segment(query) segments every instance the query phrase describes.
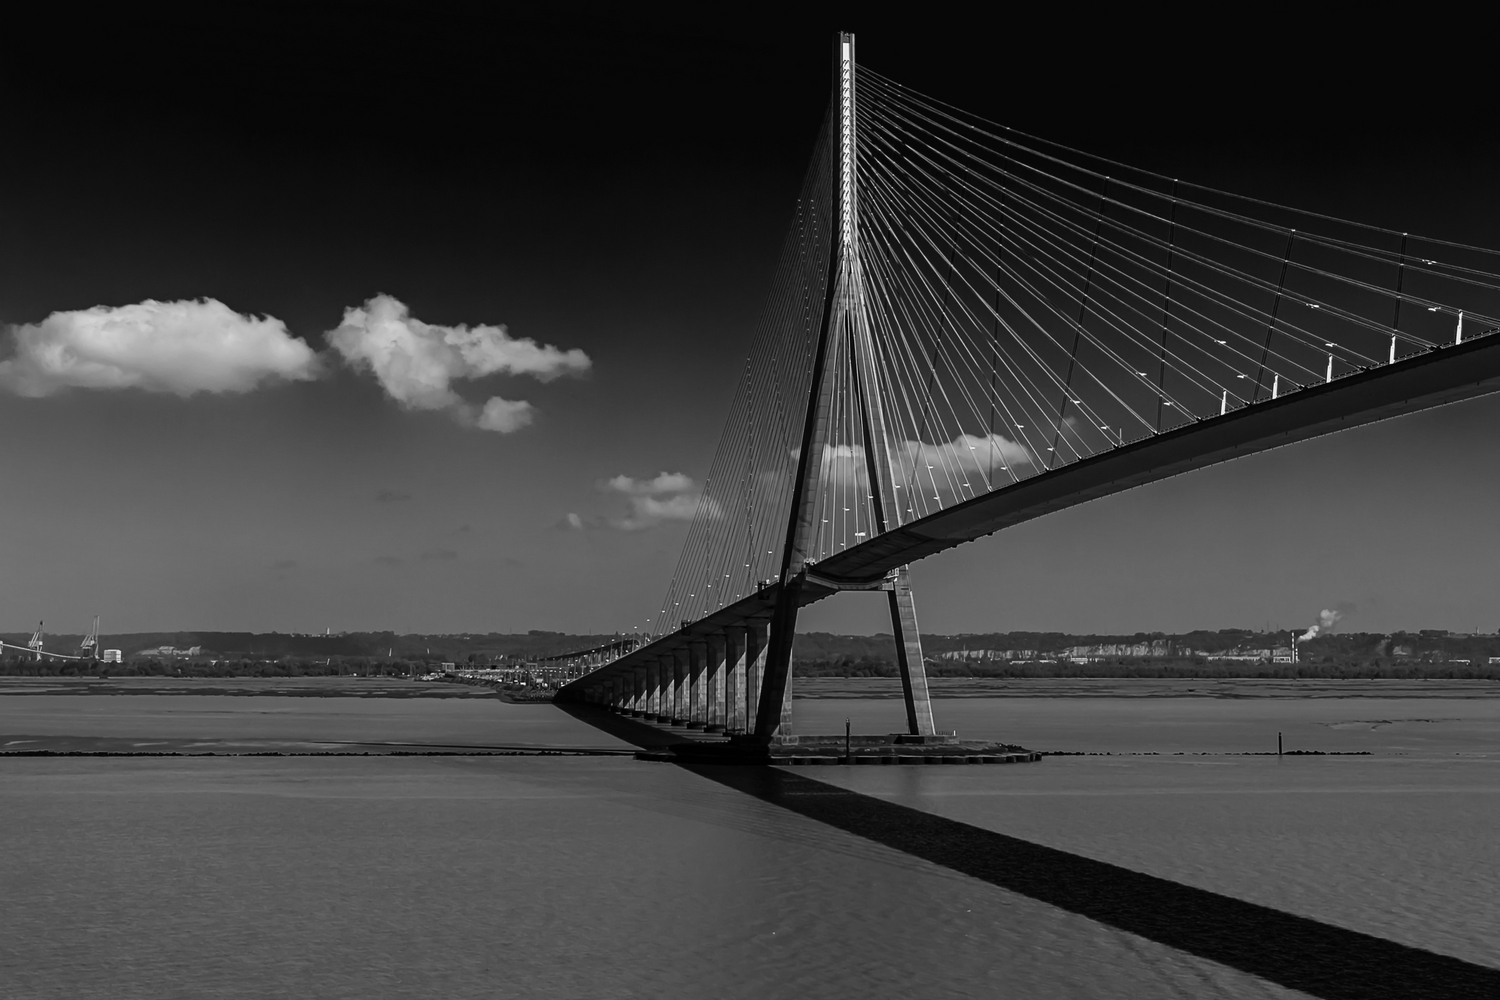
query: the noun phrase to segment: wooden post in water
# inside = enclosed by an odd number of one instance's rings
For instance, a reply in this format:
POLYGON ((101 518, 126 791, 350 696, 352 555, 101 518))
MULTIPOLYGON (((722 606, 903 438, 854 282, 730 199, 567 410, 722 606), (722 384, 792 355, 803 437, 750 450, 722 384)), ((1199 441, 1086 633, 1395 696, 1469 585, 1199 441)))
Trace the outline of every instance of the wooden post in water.
POLYGON ((1278 757, 1282 756, 1282 733, 1278 730, 1278 757))

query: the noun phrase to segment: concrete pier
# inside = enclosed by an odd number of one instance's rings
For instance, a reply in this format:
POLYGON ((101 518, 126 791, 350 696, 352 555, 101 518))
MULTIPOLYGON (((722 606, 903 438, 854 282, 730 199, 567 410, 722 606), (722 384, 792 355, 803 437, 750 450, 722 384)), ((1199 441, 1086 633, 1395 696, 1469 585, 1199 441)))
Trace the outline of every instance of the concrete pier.
POLYGON ((726 704, 725 691, 725 637, 721 634, 708 637, 705 642, 706 663, 705 670, 705 690, 706 712, 704 720, 705 732, 716 733, 725 731, 726 704))

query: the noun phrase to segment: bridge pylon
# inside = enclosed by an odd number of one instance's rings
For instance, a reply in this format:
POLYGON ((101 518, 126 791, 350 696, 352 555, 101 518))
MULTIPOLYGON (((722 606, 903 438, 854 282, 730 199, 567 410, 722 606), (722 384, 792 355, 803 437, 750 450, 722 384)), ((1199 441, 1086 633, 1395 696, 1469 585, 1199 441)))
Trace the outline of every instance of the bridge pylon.
MULTIPOLYGON (((840 32, 835 43, 835 83, 838 103, 837 160, 834 176, 837 237, 832 243, 807 410, 804 422, 782 562, 779 592, 774 610, 753 733, 760 741, 769 742, 789 726, 792 660, 797 617, 808 576, 809 553, 814 540, 817 492, 826 464, 824 458, 837 363, 850 364, 864 451, 864 470, 877 533, 883 533, 902 525, 902 511, 878 376, 878 360, 868 315, 865 279, 859 251, 859 232, 854 35, 840 32)), ((846 584, 819 578, 817 584, 839 590, 883 590, 887 592, 910 735, 934 736, 935 730, 908 567, 902 564, 876 584, 846 584)))
POLYGON ((33 651, 33 661, 40 662, 42 658, 43 645, 44 639, 44 623, 39 621, 38 628, 26 645, 33 651))

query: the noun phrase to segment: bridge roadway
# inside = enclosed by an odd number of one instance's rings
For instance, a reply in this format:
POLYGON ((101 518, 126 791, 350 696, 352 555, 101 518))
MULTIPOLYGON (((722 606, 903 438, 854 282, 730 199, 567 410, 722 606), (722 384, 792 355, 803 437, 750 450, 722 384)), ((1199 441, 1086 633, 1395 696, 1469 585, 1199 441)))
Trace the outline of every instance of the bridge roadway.
MULTIPOLYGON (((1444 346, 1197 421, 1028 478, 920 518, 811 565, 800 603, 805 607, 843 589, 872 589, 893 569, 1043 515, 1200 468, 1358 426, 1500 391, 1500 334, 1490 334, 1459 344, 1444 346)), ((775 583, 602 666, 562 687, 560 697, 613 705, 634 714, 738 730, 753 728, 757 685, 756 653, 764 654, 764 636, 781 584, 775 583), (706 683, 693 686, 701 673, 706 683)))
POLYGON ((43 649, 39 650, 28 646, 23 646, 6 642, 0 641, 0 656, 7 650, 13 650, 26 656, 33 656, 39 658, 45 656, 53 659, 77 661, 83 660, 84 656, 58 653, 43 649))

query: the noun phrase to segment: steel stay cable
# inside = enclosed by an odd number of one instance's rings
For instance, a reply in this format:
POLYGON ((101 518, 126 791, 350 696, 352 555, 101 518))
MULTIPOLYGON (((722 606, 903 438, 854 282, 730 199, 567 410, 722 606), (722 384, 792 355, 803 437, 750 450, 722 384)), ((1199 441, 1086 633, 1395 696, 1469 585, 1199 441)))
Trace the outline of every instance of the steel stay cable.
MULTIPOLYGON (((1134 371, 1133 366, 1129 366, 1122 363, 1122 367, 1129 371, 1134 371)), ((1064 320, 1069 323, 1072 321, 1069 320, 1060 313, 1058 313, 1059 318, 1064 320)), ((1041 297, 1042 301, 1046 302, 1049 308, 1052 308, 1050 302, 1043 297, 1041 297)), ((1058 290, 1066 291, 1064 287, 1060 284, 1057 284, 1058 290)), ((996 263, 996 258, 990 257, 990 263, 996 263)), ((1001 234, 1002 241, 1006 238, 1005 234, 1001 234)), ((1056 284, 1055 282, 1048 282, 1052 283, 1056 284)), ((1055 308, 1053 311, 1056 312, 1055 308)))
MULTIPOLYGON (((904 252, 903 255, 908 265, 908 268, 895 269, 903 274, 904 278, 906 273, 915 273, 921 276, 921 268, 917 266, 917 260, 911 257, 910 252, 904 252)), ((1045 368, 1045 363, 1030 349, 1030 345, 1023 340, 1018 341, 1031 352, 1034 360, 1041 366, 1045 368)), ((1044 335, 1051 337, 1050 331, 1039 325, 1038 328, 1044 335)), ((1052 374, 1049 369, 1048 373, 1056 382, 1056 376, 1052 374)), ((1055 338, 1052 338, 1055 344, 1055 338)))
MULTIPOLYGON (((1035 352, 1025 340, 1016 335, 1016 332, 1006 324, 1008 331, 1031 355, 1034 362, 1046 370, 1046 365, 1035 353, 1035 352)), ((1050 337, 1050 333, 1044 327, 1038 326, 1038 329, 1046 336, 1050 337)), ((876 186, 884 189, 884 185, 878 181, 868 182, 872 183, 876 186)), ((893 193, 889 196, 894 199, 899 197, 893 193)), ((1032 450, 1039 452, 1040 449, 1033 446, 1032 450)), ((892 211, 900 211, 893 208, 892 211)), ((1048 374, 1051 374, 1049 369, 1048 374)))
MULTIPOLYGON (((1055 314, 1066 323, 1070 324, 1073 322, 1071 317, 1066 317, 1061 314, 1061 312, 1056 309, 1049 301, 1045 299, 1045 297, 1038 296, 1039 300, 1044 302, 1048 307, 1048 308, 1052 309, 1055 314)), ((1094 380, 1103 384, 1103 381, 1099 379, 1091 371, 1090 376, 1096 379, 1094 380)), ((1051 337, 1050 333, 1048 333, 1049 338, 1056 344, 1058 343, 1055 337, 1051 337)), ((1129 366, 1124 365, 1121 361, 1120 363, 1122 368, 1126 370, 1130 370, 1129 366)), ((994 258, 989 258, 989 263, 994 264, 996 263, 994 258)), ((1092 420, 1096 415, 1090 414, 1092 420)), ((1043 328, 1043 332, 1046 333, 1045 328, 1043 328)), ((997 285, 996 290, 999 290, 997 285)), ((1107 384, 1105 389, 1108 389, 1107 384)), ((1070 447, 1072 446, 1070 442, 1070 447)), ((1112 394, 1112 390, 1110 390, 1112 394)), ((1050 368, 1049 373, 1050 375, 1050 368)), ((1100 345, 1103 346, 1105 345, 1100 345)))
MULTIPOLYGON (((672 608, 680 607, 685 595, 690 601, 694 594, 691 582, 694 577, 701 577, 701 571, 698 566, 699 553, 708 525, 704 522, 703 513, 707 506, 700 500, 700 509, 696 518, 697 538, 691 528, 688 543, 685 547, 661 614, 669 613, 672 608)), ((805 225, 789 234, 789 247, 795 245, 799 253, 784 255, 788 263, 797 258, 805 260, 807 243, 810 235, 805 211, 798 213, 805 225)), ((773 286, 771 326, 762 326, 764 334, 757 338, 759 344, 775 344, 776 338, 775 304, 778 297, 773 286)), ((815 184, 819 158, 815 152, 813 164, 809 171, 808 181, 804 182, 804 189, 811 183, 815 184)), ((716 480, 712 472, 705 483, 704 498, 710 497, 710 484, 716 480)), ((787 274, 788 267, 782 267, 780 272, 784 278, 787 274)), ((811 201, 804 197, 802 204, 806 207, 811 201)), ((784 301, 788 295, 784 293, 780 297, 784 301)))
MULTIPOLYGON (((1149 319, 1144 308, 1154 305, 1147 294, 1154 290, 1142 280, 1106 262, 1101 266, 1106 270, 1122 275, 1122 279, 1117 279, 1109 275, 1100 275, 1101 279, 1118 288, 1120 294, 1139 301, 1142 305, 1136 306, 1127 301, 1121 303, 1144 320, 1149 319), (1141 292, 1129 287, 1126 282, 1140 286, 1141 292)), ((1185 311, 1222 330, 1226 336, 1248 340, 1248 335, 1178 300, 1179 313, 1177 317, 1180 323, 1185 323, 1181 313, 1185 311)), ((1191 286, 1190 290, 1213 301, 1219 293, 1212 289, 1199 289, 1197 281, 1178 272, 1173 276, 1179 283, 1191 286)), ((1248 321, 1254 321, 1256 317, 1245 312, 1238 300, 1219 300, 1215 303, 1223 308, 1227 308, 1248 321)), ((1131 340, 1141 341, 1148 336, 1136 330, 1133 324, 1127 323, 1111 311, 1120 321, 1119 329, 1131 340)), ((1316 375, 1315 371, 1289 357, 1278 352, 1276 356, 1288 364, 1301 368, 1311 375, 1316 375)), ((1188 328, 1217 343, 1219 339, 1206 330, 1188 323, 1188 328)), ((1311 347, 1323 341, 1293 326, 1294 331, 1305 333, 1309 340, 1303 345, 1311 347)), ((1194 348, 1208 354, 1216 363, 1223 364, 1222 359, 1213 357, 1203 345, 1189 342, 1194 348)), ((1193 369, 1220 387, 1223 385, 1194 365, 1193 369)), ((1231 353, 1250 359, 1236 346, 1231 353)), ((1146 378, 1145 374, 1135 370, 1135 375, 1142 379, 1146 378)), ((1036 244, 1028 243, 1035 249, 1036 244)), ((1122 367, 1129 368, 1121 361, 1122 367)), ((1150 346, 1158 346, 1154 341, 1150 346)))
MULTIPOLYGON (((1014 368, 1012 363, 1009 358, 1008 352, 1006 352, 1007 360, 1008 365, 1012 365, 1012 370, 1014 374, 1022 376, 1019 380, 1029 387, 1027 391, 1033 396, 1033 403, 1036 405, 1038 413, 1044 411, 1045 405, 1036 395, 1036 386, 1029 378, 1024 376, 1020 371, 1014 368)), ((1021 338, 1016 337, 1016 342, 1019 343, 1029 351, 1032 355, 1033 359, 1040 367, 1044 367, 1042 362, 1035 355, 1029 344, 1021 338)), ((1041 454, 1041 448, 1033 443, 1028 449, 1029 452, 1036 454, 1041 454)), ((893 272, 900 274, 904 276, 908 269, 896 268, 891 268, 893 272)), ((911 298, 920 298, 920 294, 911 296, 911 298)), ((1014 336, 1014 331, 1009 329, 1007 324, 1008 331, 1014 336)), ((1029 433, 1022 436, 1029 437, 1029 433)))
MULTIPOLYGON (((1373 294, 1389 297, 1396 296, 1395 292, 1381 285, 1377 285, 1324 269, 1313 268, 1309 265, 1298 265, 1306 272, 1373 294)), ((1203 237, 1232 247, 1242 252, 1265 258, 1272 257, 1268 252, 1225 238, 1221 235, 1194 228, 1192 232, 1203 237)), ((1426 307, 1431 311, 1440 311, 1455 314, 1457 308, 1449 304, 1430 299, 1423 299, 1405 294, 1404 299, 1426 307)), ((1073 183, 1046 173, 1019 161, 1013 161, 1022 167, 1066 186, 1083 191, 1087 189, 1073 183)), ((1435 278, 1455 281, 1483 287, 1489 290, 1497 290, 1496 286, 1456 278, 1450 275, 1444 275, 1433 272, 1424 272, 1435 278)), ((1124 202, 1114 202, 1127 210, 1158 222, 1163 220, 1142 209, 1124 202)), ((1285 233, 1287 229, 1267 223, 1258 224, 1257 228, 1267 231, 1285 233)), ((1383 257, 1374 257, 1363 254, 1363 259, 1372 260, 1378 263, 1394 263, 1389 254, 1383 257)), ((1178 198, 1178 202, 1213 214, 1211 208, 1178 198)), ((1166 197, 1157 192, 1151 192, 1143 189, 1142 192, 1159 198, 1166 197)), ((1493 317, 1485 316, 1485 320, 1490 323, 1496 322, 1493 317)), ((1303 232, 1309 243, 1314 242, 1308 234, 1303 232)), ((1054 193, 1046 192, 1049 197, 1058 197, 1054 193)), ((992 164, 984 164, 991 169, 995 169, 992 164)), ((974 174, 973 168, 964 168, 974 174)), ((1249 279, 1254 280, 1264 281, 1264 279, 1249 279)), ((1005 174, 1014 179, 1013 175, 1005 174)), ((1045 189, 1037 188, 1040 192, 1045 189)))
MULTIPOLYGON (((904 352, 908 359, 908 365, 913 371, 910 381, 917 382, 917 370, 921 364, 915 360, 915 350, 909 347, 904 352)), ((928 295, 924 296, 920 293, 914 294, 904 297, 903 307, 913 300, 921 301, 932 297, 929 289, 928 295)), ((929 321, 924 317, 913 322, 909 320, 908 326, 927 325, 929 321)), ((912 415, 913 431, 915 431, 917 424, 917 419, 914 412, 912 415)), ((878 227, 872 227, 871 232, 878 231, 878 227)), ((900 269, 888 268, 892 271, 899 271, 900 269)))
MULTIPOLYGON (((1172 181, 1191 188, 1288 213, 1394 237, 1403 235, 1402 231, 1306 210, 1174 178, 1026 133, 973 115, 977 119, 1037 142, 1097 161, 1118 170, 1125 170, 1161 181, 1172 181)), ((937 107, 956 108, 928 95, 913 100, 913 90, 874 75, 888 86, 874 85, 878 96, 883 94, 892 104, 924 109, 951 121, 959 128, 964 128, 1014 148, 1081 173, 1099 175, 1097 171, 1042 152, 1003 136, 994 135, 937 107)), ((1376 246, 1311 232, 1304 229, 1310 241, 1340 249, 1355 247, 1367 252, 1370 259, 1394 262, 1395 256, 1391 251, 1376 246)), ((1416 236, 1419 242, 1492 256, 1500 254, 1500 250, 1455 242, 1434 237, 1416 236)), ((1194 201, 1191 205, 1246 225, 1288 228, 1194 201)), ((1500 273, 1422 258, 1424 263, 1500 279, 1500 273)), ((1158 190, 1138 185, 1130 185, 1133 190, 1152 197, 1165 197, 1158 190)), ((862 68, 863 74, 874 72, 862 68)))
MULTIPOLYGON (((1030 395, 1037 414, 1030 417, 1029 421, 1037 424, 1044 423, 1045 419, 1039 416, 1046 411, 1046 405, 1042 400, 1039 389, 1035 382, 1020 369, 1016 367, 1007 350, 1005 354, 1008 367, 1026 389, 1028 395, 1030 395)), ((1035 365, 1055 381, 1057 377, 1035 352, 1027 340, 1018 336, 1008 323, 1004 323, 1013 340, 1025 350, 1035 365)), ((1038 455, 1042 454, 1042 448, 1033 442, 1027 449, 1031 454, 1038 455)), ((1045 328, 1038 326, 1045 335, 1049 335, 1045 328)), ((1022 436, 1030 437, 1029 431, 1022 436)))
MULTIPOLYGON (((972 349, 970 341, 960 333, 959 327, 955 324, 952 328, 959 346, 965 355, 962 359, 968 367, 970 376, 978 376, 983 372, 982 363, 972 349)), ((957 387, 972 414, 978 416, 980 409, 970 393, 970 379, 956 379, 957 387)), ((958 485, 964 488, 972 488, 967 481, 967 473, 962 470, 962 460, 961 456, 956 460, 960 470, 955 474, 959 479, 958 485)), ((978 318, 962 303, 961 308, 970 323, 978 325, 978 318)), ((950 276, 945 279, 945 301, 951 297, 951 267, 950 276)), ((945 399, 951 411, 957 416, 959 411, 950 397, 945 399)), ((936 241, 929 238, 929 242, 937 253, 936 241)), ((952 252, 958 253, 956 242, 954 243, 952 252)), ((919 430, 918 439, 922 439, 923 435, 919 430)), ((947 390, 944 386, 944 396, 947 397, 947 390)), ((946 315, 946 308, 939 313, 946 315)), ((952 358, 950 354, 949 359, 951 365, 952 358)), ((959 430, 961 432, 961 420, 959 430)))
MULTIPOLYGON (((1376 295, 1393 298, 1399 294, 1390 289, 1335 272, 1304 265, 1298 265, 1306 272, 1376 295)), ((1178 203, 1212 215, 1249 225, 1261 231, 1284 234, 1287 228, 1241 217, 1179 198, 1178 203)), ((1387 251, 1381 255, 1358 253, 1341 246, 1335 246, 1304 231, 1300 231, 1308 243, 1318 245, 1375 263, 1390 264, 1396 261, 1387 251)), ((1262 258, 1272 259, 1272 254, 1206 230, 1191 228, 1192 233, 1262 258)), ((1490 291, 1500 291, 1499 285, 1424 270, 1423 272, 1435 278, 1467 284, 1490 291)), ((1011 160, 1020 167, 1063 185, 1084 192, 1088 189, 1018 160, 1011 160)), ((1447 303, 1406 295, 1400 297, 1434 311, 1456 312, 1456 308, 1447 303)), ((1164 221, 1158 216, 1125 202, 1116 200, 1114 204, 1156 222, 1164 221)), ((1158 198, 1167 198, 1162 193, 1121 183, 1121 186, 1158 198)), ((1485 316, 1486 322, 1497 322, 1493 317, 1485 316)), ((955 147, 957 155, 966 155, 955 147)), ((1013 174, 1006 173, 1007 177, 1015 179, 1013 174)), ((985 163, 992 171, 995 166, 985 163)))
MULTIPOLYGON (((1227 302, 1232 304, 1231 309, 1248 320, 1254 320, 1260 317, 1247 315, 1245 309, 1256 309, 1256 307, 1242 305, 1239 300, 1226 297, 1222 292, 1209 286, 1203 285, 1199 282, 1180 273, 1174 273, 1173 277, 1180 282, 1185 282, 1193 286, 1194 290, 1212 300, 1217 299, 1221 306, 1227 302)), ((1196 310, 1191 310, 1197 315, 1240 339, 1247 336, 1242 332, 1209 317, 1196 310)), ((1122 246, 1112 244, 1112 248, 1123 255, 1131 255, 1143 262, 1144 266, 1155 268, 1161 267, 1152 261, 1122 246)), ((1290 328, 1307 337, 1307 346, 1312 346, 1322 342, 1323 338, 1312 334, 1294 325, 1289 324, 1290 328)), ((1140 284, 1148 288, 1140 279, 1134 277, 1112 265, 1106 265, 1112 270, 1125 275, 1128 280, 1140 284)), ((1342 348, 1346 353, 1354 355, 1364 360, 1370 360, 1367 356, 1346 348, 1342 348)), ((1311 374, 1317 374, 1310 369, 1307 369, 1288 357, 1288 362, 1304 368, 1311 374)), ((1335 315, 1341 315, 1335 308, 1329 308, 1329 313, 1335 315)), ((1074 225, 1064 220, 1058 220, 1069 225, 1074 225)), ((1263 311, 1257 310, 1262 316, 1266 315, 1263 311)), ((1385 328, 1377 328, 1384 334, 1385 328)), ((1039 211, 1047 211, 1038 206, 1039 211)), ((1363 325, 1371 325, 1366 320, 1363 325)), ((1412 337, 1413 342, 1419 339, 1412 337)))
MULTIPOLYGON (((1221 274, 1265 291, 1271 291, 1271 283, 1267 280, 1220 263, 1211 258, 1187 250, 1179 246, 1176 251, 1221 274)), ((1303 304, 1325 309, 1349 322, 1374 332, 1385 332, 1387 328, 1384 323, 1368 319, 1329 302, 1304 295, 1297 297, 1303 304)), ((1388 293, 1379 286, 1370 285, 1329 271, 1298 263, 1293 265, 1311 276, 1328 278, 1361 291, 1388 293)), ((1007 178, 1043 196, 1077 210, 1079 206, 1037 185, 1007 174, 1007 178)), ((1279 259, 1258 250, 1234 243, 1214 234, 1209 234, 1177 224, 1177 227, 1244 251, 1275 260, 1279 263, 1279 259)), ((1146 241, 1162 245, 1158 237, 1111 218, 1108 225, 1146 241)), ((1429 311, 1445 311, 1456 314, 1457 308, 1449 304, 1404 295, 1403 298, 1429 307, 1429 311)), ((1115 243, 1118 252, 1131 254, 1145 261, 1147 267, 1160 268, 1154 262, 1115 243)), ((1039 212, 1054 215, 1039 204, 1012 193, 1018 200, 1022 200, 1039 212)), ((1416 343, 1434 344, 1422 337, 1402 335, 1416 343)), ((1058 216, 1060 222, 1076 227, 1076 225, 1058 216)), ((1489 316, 1480 316, 1485 322, 1496 322, 1489 316)), ((1215 290, 1214 294, 1222 296, 1226 293, 1215 290)), ((1004 191, 992 181, 986 182, 1004 191)))

